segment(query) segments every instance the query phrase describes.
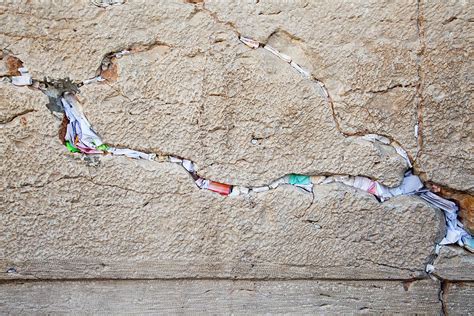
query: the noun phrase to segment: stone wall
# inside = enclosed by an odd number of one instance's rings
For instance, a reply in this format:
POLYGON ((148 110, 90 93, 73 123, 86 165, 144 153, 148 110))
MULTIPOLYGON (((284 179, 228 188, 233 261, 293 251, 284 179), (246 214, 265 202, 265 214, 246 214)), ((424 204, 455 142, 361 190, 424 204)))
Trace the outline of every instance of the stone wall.
POLYGON ((469 314, 474 308, 474 256, 458 246, 443 247, 438 257, 434 247, 445 235, 444 214, 416 196, 400 196, 381 203, 372 194, 338 183, 315 185, 311 194, 290 185, 259 193, 229 197, 198 189, 185 169, 169 162, 69 153, 59 136, 63 117, 50 111, 52 100, 36 88, 69 78, 80 91, 77 96, 89 120, 107 144, 193 160, 201 176, 237 186, 262 187, 287 174, 364 176, 391 187, 399 185, 409 166, 391 146, 369 141, 363 135, 380 134, 404 148, 414 165, 414 172, 425 181, 462 196, 472 223, 474 183, 472 85, 471 63, 473 6, 467 1, 229 1, 109 1, 24 1, 0 1, 0 77, 0 143, 2 184, 0 222, 0 312, 16 314, 81 313, 101 312, 116 313, 374 313, 469 314), (312 81, 264 49, 251 49, 239 40, 242 35, 275 48, 312 73, 312 81), (10 82, 20 66, 26 67, 37 85, 19 88, 10 82), (427 263, 435 267, 431 276, 425 272, 427 263))

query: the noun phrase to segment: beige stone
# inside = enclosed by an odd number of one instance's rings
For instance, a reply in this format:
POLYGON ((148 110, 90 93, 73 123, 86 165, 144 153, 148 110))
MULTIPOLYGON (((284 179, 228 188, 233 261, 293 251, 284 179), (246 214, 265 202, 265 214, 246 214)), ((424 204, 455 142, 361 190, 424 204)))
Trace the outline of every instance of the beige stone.
POLYGON ((441 304, 438 300, 438 285, 432 281, 417 281, 410 283, 379 281, 340 282, 330 281, 265 281, 191 280, 171 281, 118 281, 38 282, 19 284, 4 284, 0 286, 1 302, 0 313, 17 315, 32 314, 38 315, 71 313, 142 314, 253 314, 363 314, 398 313, 407 314, 438 314, 441 310, 441 304))
POLYGON ((472 5, 467 1, 418 1, 361 3, 360 1, 334 1, 330 2, 300 1, 291 2, 263 1, 250 5, 242 5, 238 2, 218 1, 208 1, 204 6, 216 14, 220 20, 233 23, 242 34, 254 37, 263 42, 275 40, 274 45, 285 53, 294 54, 296 61, 311 69, 325 84, 335 101, 336 112, 343 130, 351 133, 369 131, 388 135, 397 140, 404 146, 412 157, 419 156, 416 166, 420 173, 426 174, 426 179, 460 190, 472 190, 474 184, 473 173, 472 95, 469 57, 472 53, 472 22, 472 5), (421 132, 422 146, 418 146, 413 132, 419 114, 424 122, 419 128, 421 132))
POLYGON ((242 34, 256 38, 263 42, 267 42, 289 55, 298 63, 311 70, 316 77, 324 82, 334 100, 336 115, 343 131, 349 133, 378 133, 388 135, 402 144, 412 156, 416 151, 416 140, 413 132, 416 119, 416 102, 415 97, 418 78, 416 67, 419 44, 416 27, 416 1, 405 1, 402 6, 396 2, 382 2, 362 3, 358 1, 334 1, 330 2, 304 1, 278 2, 280 1, 259 2, 255 4, 242 6, 238 2, 216 1, 205 2, 205 7, 216 14, 220 20, 232 22, 242 34))
POLYGON ((367 176, 393 187, 399 183, 408 166, 392 147, 362 139, 365 133, 377 133, 399 142, 416 161, 415 172, 431 183, 460 191, 465 224, 470 218, 466 207, 474 186, 470 56, 472 52, 472 5, 465 1, 396 1, 374 2, 348 1, 130 1, 101 8, 88 1, 32 1, 0 3, 0 163, 1 181, 0 204, 0 313, 110 312, 319 313, 438 313, 442 307, 437 295, 441 290, 445 312, 467 315, 472 309, 472 255, 457 247, 442 247, 440 256, 434 259, 434 246, 446 233, 443 215, 415 196, 397 197, 381 204, 371 195, 340 184, 317 185, 311 195, 289 185, 251 196, 225 197, 197 188, 187 172, 175 164, 107 156, 86 156, 68 153, 58 136, 62 118, 46 109, 48 98, 36 89, 12 86, 8 80, 22 63, 36 80, 71 78, 76 84, 101 74, 106 81, 82 86, 78 96, 91 123, 107 144, 193 159, 200 175, 216 181, 248 186, 265 185, 289 172, 318 176, 344 174, 367 176), (312 73, 328 90, 332 103, 324 98, 314 81, 305 79, 286 63, 262 48, 252 49, 238 41, 241 34, 272 46, 312 73), (425 266, 434 260, 434 276, 444 280, 442 284, 426 279, 425 266), (113 54, 125 50, 131 53, 121 57, 113 54), (417 122, 420 134, 417 140, 414 133, 417 122))
POLYGON ((459 283, 449 283, 444 289, 443 298, 445 301, 445 310, 448 315, 471 315, 474 309, 474 287, 472 282, 461 282, 459 283))
MULTIPOLYGON (((387 135, 401 143, 413 157, 421 155, 417 167, 430 180, 462 190, 472 190, 472 137, 469 126, 469 89, 462 79, 468 75, 452 77, 452 73, 467 73, 467 63, 462 62, 472 45, 464 45, 470 32, 462 30, 472 11, 466 2, 422 2, 418 7, 415 1, 403 5, 374 3, 361 5, 357 1, 335 3, 295 1, 290 4, 274 2, 241 5, 240 2, 214 1, 196 5, 180 2, 152 3, 130 2, 105 9, 94 6, 83 1, 75 3, 52 3, 50 8, 42 2, 33 1, 23 6, 4 4, 0 17, 6 29, 0 38, 2 47, 6 47, 23 61, 35 78, 50 77, 70 77, 76 81, 94 77, 103 57, 111 52, 125 49, 140 50, 167 45, 173 53, 160 61, 165 65, 155 65, 156 59, 148 58, 131 72, 131 77, 146 82, 150 75, 145 69, 151 66, 151 77, 156 78, 163 104, 177 102, 181 109, 168 119, 180 124, 181 133, 169 125, 155 136, 159 142, 150 144, 150 148, 175 151, 176 155, 189 154, 190 149, 173 140, 167 143, 164 137, 172 135, 181 140, 190 139, 212 153, 201 150, 200 157, 195 157, 204 174, 237 183, 266 182, 271 178, 286 172, 288 165, 279 161, 272 146, 259 151, 249 145, 249 135, 238 133, 239 127, 275 146, 277 152, 304 135, 314 135, 291 126, 290 142, 285 135, 268 135, 275 122, 248 121, 257 126, 243 126, 234 115, 236 108, 278 103, 290 110, 281 100, 280 89, 274 78, 281 73, 295 88, 295 79, 289 78, 280 64, 273 60, 278 71, 267 83, 274 87, 254 89, 260 85, 249 81, 235 82, 232 70, 240 81, 249 77, 225 66, 239 61, 233 46, 238 32, 271 44, 311 71, 325 83, 334 100, 335 114, 342 131, 349 133, 375 132, 387 135), (422 151, 417 150, 414 128, 418 114, 422 115, 422 151), (248 100, 242 100, 234 94, 242 87, 257 94, 248 100), (232 94, 222 92, 219 82, 231 87, 232 94), (252 169, 257 163, 249 157, 258 157, 260 173, 252 169), (260 99, 263 91, 274 95, 276 100, 271 97, 260 99), (196 122, 209 127, 197 132, 196 122), (455 90, 447 77, 457 81, 455 90), (161 76, 152 70, 167 70, 161 76), (242 157, 231 157, 235 152, 242 153, 242 157), (445 104, 465 104, 454 108, 445 104), (180 95, 173 96, 180 84, 180 95), (180 69, 187 69, 188 73, 176 73, 180 69), (37 28, 27 27, 34 24, 42 25, 37 28), (199 93, 189 98, 192 90, 199 93), (226 144, 231 139, 236 144, 226 144)), ((281 153, 294 167, 294 172, 345 172, 342 166, 351 165, 353 173, 365 173, 395 186, 401 175, 400 161, 385 163, 385 153, 377 154, 373 148, 333 145, 331 149, 341 148, 342 153, 335 152, 330 156, 337 168, 327 164, 323 156, 296 157, 298 150, 287 148, 292 155, 281 153), (354 161, 340 161, 348 156, 343 148, 355 155, 354 161), (358 161, 367 161, 365 167, 355 168, 358 161), (368 156, 360 156, 364 150, 368 156), (307 167, 315 159, 313 167, 307 167)), ((146 92, 137 100, 131 96, 138 108, 156 108, 156 85, 151 83, 146 91, 129 82, 127 91, 146 92)), ((295 96, 284 95, 282 99, 295 100, 306 98, 303 102, 294 104, 296 113, 307 103, 322 105, 315 96, 295 96)), ((260 60, 258 54, 243 53, 253 67, 273 67, 260 60)), ((332 138, 333 123, 319 130, 332 138)), ((326 149, 316 142, 303 149, 326 149)), ((323 114, 316 112, 314 116, 329 124, 323 114)), ((256 114, 250 109, 240 114, 251 117, 256 114)), ((287 113, 282 119, 298 120, 287 113)), ((305 85, 298 83, 296 89, 305 89, 305 85)), ((269 116, 264 106, 261 116, 269 116)), ((310 121, 312 112, 304 117, 310 121)), ((133 120, 143 122, 139 116, 133 120)))
POLYGON ((456 245, 457 246, 446 246, 441 248, 439 256, 435 259, 434 264, 435 269, 434 274, 442 279, 450 281, 469 281, 474 280, 474 255, 466 250, 456 245))
POLYGON ((469 21, 473 16, 473 6, 468 2, 461 1, 457 2, 426 1, 423 6, 422 27, 424 31, 423 37, 424 51, 420 57, 422 62, 421 70, 423 78, 423 105, 422 109, 423 125, 423 149, 419 158, 419 170, 425 173, 427 179, 456 189, 474 192, 474 147, 473 126, 474 118, 472 107, 472 65, 469 61, 473 53, 473 43, 471 35, 474 31, 473 26, 469 21))
MULTIPOLYGON (((429 207, 416 197, 400 197, 381 204, 367 193, 335 184, 315 186, 314 197, 289 186, 248 197, 225 198, 208 191, 198 190, 184 169, 174 164, 135 160, 122 157, 84 157, 68 153, 56 136, 61 121, 50 114, 39 101, 32 99, 23 106, 38 110, 23 116, 29 124, 23 124, 20 119, 14 119, 2 127, 2 142, 6 159, 2 161, 3 192, 2 201, 5 211, 0 213, 2 226, 0 254, 5 271, 14 266, 18 273, 4 277, 27 277, 38 273, 51 279, 61 275, 58 271, 68 266, 71 273, 61 276, 75 278, 91 272, 76 273, 77 268, 86 262, 109 265, 114 268, 97 270, 99 276, 132 277, 135 272, 127 270, 131 263, 154 262, 159 277, 170 276, 242 277, 248 276, 264 278, 270 274, 292 277, 292 272, 310 277, 354 277, 406 278, 422 275, 426 261, 433 251, 434 242, 444 236, 443 219, 440 212, 429 207), (165 270, 174 265, 181 268, 165 270), (207 262, 214 265, 202 268, 207 262)), ((22 94, 22 90, 6 86, 2 103, 22 94)))
POLYGON ((338 174, 367 175, 391 186, 398 185, 406 168, 405 162, 390 147, 372 144, 357 138, 346 138, 337 129, 330 107, 320 95, 315 85, 303 79, 290 67, 263 50, 253 52, 240 43, 234 28, 217 21, 207 10, 194 10, 194 6, 180 2, 145 4, 131 2, 124 5, 105 9, 79 4, 68 4, 55 10, 54 17, 44 8, 36 8, 34 19, 52 18, 44 23, 43 30, 16 31, 24 23, 35 23, 18 13, 23 7, 3 13, 6 26, 13 15, 17 20, 15 37, 8 32, 2 36, 10 50, 25 63, 34 77, 70 77, 75 80, 83 80, 94 76, 102 58, 110 52, 128 49, 137 53, 114 61, 118 68, 118 82, 102 94, 87 93, 84 86, 85 102, 89 103, 86 113, 108 143, 164 152, 194 160, 202 175, 217 181, 249 186, 263 185, 291 172, 313 174, 329 173, 338 174), (62 24, 61 41, 43 34, 48 27, 53 34, 62 24), (128 25, 129 34, 121 31, 117 24, 128 25), (181 20, 188 28, 171 26, 181 20), (152 23, 155 16, 160 16, 158 23, 152 23), (109 30, 104 35, 97 28, 109 30))
POLYGON ((163 46, 144 52, 122 58, 116 61, 119 71, 119 80, 109 85, 96 86, 90 85, 81 89, 86 113, 106 141, 123 146, 145 150, 154 150, 191 159, 195 162, 201 175, 216 181, 247 186, 258 186, 266 184, 288 173, 325 174, 365 174, 393 186, 397 184, 406 167, 402 158, 389 146, 374 144, 356 137, 346 138, 337 131, 329 108, 316 89, 315 84, 301 78, 290 66, 275 59, 265 50, 252 51, 241 44, 233 34, 228 34, 228 41, 202 49, 207 55, 182 60, 187 50, 178 48, 169 49, 163 46))

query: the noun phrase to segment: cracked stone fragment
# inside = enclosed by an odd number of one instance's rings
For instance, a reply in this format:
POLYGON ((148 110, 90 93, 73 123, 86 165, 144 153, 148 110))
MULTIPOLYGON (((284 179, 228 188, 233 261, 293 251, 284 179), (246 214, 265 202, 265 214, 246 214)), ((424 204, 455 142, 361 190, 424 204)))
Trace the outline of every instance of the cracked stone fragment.
POLYGON ((445 246, 441 248, 439 256, 435 260, 433 264, 435 268, 435 275, 443 279, 454 281, 470 281, 474 280, 474 255, 461 247, 453 245, 455 246, 445 246))

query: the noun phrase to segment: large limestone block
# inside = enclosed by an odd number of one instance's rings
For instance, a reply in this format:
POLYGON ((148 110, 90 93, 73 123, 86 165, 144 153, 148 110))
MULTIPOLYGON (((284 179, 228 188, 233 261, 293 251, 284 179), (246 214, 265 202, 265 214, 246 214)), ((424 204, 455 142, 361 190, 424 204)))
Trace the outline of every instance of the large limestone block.
POLYGON ((430 180, 461 190, 473 190, 474 182, 473 178, 472 91, 472 66, 468 61, 472 51, 472 5, 467 1, 404 1, 378 2, 340 1, 322 2, 312 1, 276 2, 272 1, 243 5, 238 2, 209 1, 204 6, 222 20, 231 22, 243 34, 268 42, 294 57, 301 64, 313 70, 316 76, 324 81, 335 102, 335 107, 342 129, 348 132, 362 132, 366 130, 389 135, 403 144, 413 158, 418 156, 417 168, 430 180), (421 119, 419 146, 414 135, 414 128, 419 115, 421 119))
POLYGON ((423 91, 423 100, 424 104, 422 108, 423 126, 422 132, 423 138, 423 149, 420 156, 419 169, 426 173, 426 177, 431 180, 455 189, 466 190, 472 194, 474 190, 474 118, 472 100, 472 66, 473 42, 471 35, 474 31, 471 21, 473 17, 473 7, 471 3, 464 1, 425 1, 422 7, 422 21, 424 52, 420 57, 422 61, 423 91))
POLYGON ((252 51, 239 42, 235 30, 227 24, 220 22, 209 12, 181 2, 138 3, 134 2, 102 9, 82 3, 62 4, 53 10, 35 3, 19 7, 6 5, 2 17, 10 31, 3 33, 2 40, 11 52, 22 60, 35 78, 52 77, 70 77, 77 81, 93 76, 103 57, 111 52, 126 49, 140 53, 117 60, 118 83, 111 85, 118 97, 89 94, 89 102, 94 103, 95 111, 89 107, 90 118, 108 141, 116 145, 160 151, 192 159, 196 162, 202 175, 218 181, 246 185, 262 185, 291 172, 312 174, 331 173, 369 176, 391 186, 398 185, 406 168, 405 162, 388 146, 377 146, 357 138, 345 138, 337 128, 331 108, 319 94, 314 84, 302 78, 286 64, 262 50, 252 51), (42 27, 33 30, 27 26, 40 20, 42 27), (35 10, 33 18, 23 16, 23 10, 35 10), (126 32, 116 25, 128 25, 126 32))
POLYGON ((38 315, 71 313, 142 314, 277 314, 341 314, 367 313, 438 314, 441 310, 441 304, 438 299, 438 287, 436 282, 428 280, 409 283, 380 281, 339 282, 325 281, 259 281, 190 280, 180 281, 170 280, 165 281, 99 281, 13 283, 0 285, 0 313, 17 315, 32 314, 38 315))
POLYGON ((104 161, 86 176, 61 178, 43 185, 6 190, 3 198, 6 211, 2 213, 2 272, 14 268, 13 273, 2 274, 4 278, 27 278, 31 276, 56 278, 97 277, 129 278, 138 277, 266 277, 389 278, 407 278, 423 275, 424 266, 433 250, 433 244, 442 234, 442 220, 434 211, 414 199, 401 199, 380 206, 371 197, 331 186, 317 191, 315 204, 309 208, 310 198, 292 188, 282 188, 270 193, 248 199, 226 199, 209 192, 199 191, 190 184, 190 179, 174 166, 141 166, 118 158, 118 162, 104 161), (93 269, 80 270, 87 265, 93 269))
MULTIPOLYGON (((402 197, 380 204, 369 194, 339 185, 317 186, 313 197, 290 186, 248 197, 225 198, 211 192, 198 190, 185 170, 174 164, 132 160, 122 157, 84 157, 68 153, 56 137, 60 121, 45 109, 46 98, 32 98, 24 107, 37 110, 12 121, 2 126, 2 198, 0 253, 2 268, 2 278, 70 278, 93 277, 127 278, 142 277, 246 277, 409 278, 422 275, 435 243, 444 234, 443 219, 439 212, 429 207, 416 197, 402 197)), ((2 103, 22 93, 22 89, 6 87, 2 103)))
MULTIPOLYGON (((342 130, 351 133, 375 132, 388 135, 402 144, 412 156, 419 155, 417 167, 430 180, 462 190, 472 190, 472 137, 468 62, 464 62, 469 54, 470 17, 473 9, 464 1, 446 3, 439 1, 399 3, 321 2, 296 1, 291 3, 267 2, 250 3, 213 1, 197 5, 174 1, 146 3, 130 1, 124 4, 103 9, 84 2, 68 3, 34 1, 18 5, 10 1, 1 6, 0 18, 5 29, 0 37, 1 48, 6 48, 22 59, 35 77, 70 77, 78 81, 94 76, 102 58, 110 52, 125 49, 141 50, 164 45, 180 53, 180 63, 174 57, 163 61, 184 69, 194 61, 197 72, 204 65, 216 65, 209 51, 210 42, 224 47, 232 34, 241 33, 271 44, 291 56, 325 82, 334 100, 335 116, 342 130), (422 146, 417 149, 414 127, 419 114, 424 122, 420 127, 422 146)), ((185 115, 194 115, 187 119, 208 126, 208 138, 220 141, 232 132, 233 123, 220 124, 218 120, 228 120, 232 113, 226 104, 241 107, 241 103, 221 91, 216 90, 185 98, 189 101, 200 100, 193 108, 186 107, 185 115), (203 120, 198 118, 205 109, 209 116, 203 120)), ((228 149, 214 142, 205 158, 207 162, 211 155, 222 155, 214 163, 198 161, 204 173, 237 182, 249 182, 256 175, 243 175, 253 161, 249 158, 225 158, 224 152, 237 153, 233 146, 228 149), (239 168, 240 179, 230 168, 239 168)), ((202 92, 209 83, 222 81, 218 74, 229 69, 221 67, 207 67, 209 80, 202 73, 187 80, 159 85, 167 99, 175 92, 174 85, 182 85, 202 92)), ((383 168, 384 177, 378 171, 365 173, 394 186, 393 164, 379 163, 365 146, 355 152, 369 151, 368 157, 357 157, 358 162, 369 158, 366 169, 383 168)), ((256 120, 253 135, 266 141, 269 133, 256 120)), ((183 147, 180 143, 169 145, 160 140, 160 144, 151 144, 153 148, 167 150, 183 147)), ((184 136, 201 135, 207 130, 186 126, 184 136)), ((310 172, 307 159, 294 162, 299 172, 310 172)), ((282 173, 284 168, 275 171, 274 164, 267 164, 266 178, 282 173)), ((249 86, 260 95, 264 92, 250 82, 249 86)), ((162 134, 175 135, 176 129, 166 129, 162 134)), ((242 147, 248 146, 248 134, 243 142, 237 142, 242 147)), ((133 84, 127 90, 143 91, 133 84)), ((175 154, 185 154, 188 150, 180 149, 175 154)), ((135 68, 137 76, 144 69, 135 68)), ((251 103, 258 105, 258 100, 250 99, 251 103)), ((328 172, 335 169, 323 167, 328 172)), ((149 90, 157 90, 153 84, 149 90)))
POLYGON ((191 159, 196 163, 200 174, 216 181, 249 186, 265 185, 287 173, 368 175, 390 185, 397 185, 406 167, 402 158, 389 146, 374 144, 356 137, 346 138, 337 129, 329 106, 320 95, 314 83, 304 79, 288 65, 275 58, 263 49, 254 51, 241 44, 233 33, 222 33, 220 37, 227 40, 217 43, 205 43, 197 48, 206 54, 185 58, 187 48, 175 48, 167 49, 165 45, 116 60, 119 75, 117 82, 100 86, 89 85, 82 88, 82 95, 86 113, 107 142, 133 148, 158 151, 191 159))

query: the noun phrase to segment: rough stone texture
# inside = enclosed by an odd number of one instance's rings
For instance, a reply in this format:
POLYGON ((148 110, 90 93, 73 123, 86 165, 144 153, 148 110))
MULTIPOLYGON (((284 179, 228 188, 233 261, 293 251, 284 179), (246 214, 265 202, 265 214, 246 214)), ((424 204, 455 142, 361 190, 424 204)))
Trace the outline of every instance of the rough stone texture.
POLYGON ((474 255, 466 250, 456 246, 452 246, 450 247, 443 247, 441 250, 439 255, 434 262, 435 270, 435 274, 439 277, 446 280, 455 281, 470 281, 474 280, 474 255))
POLYGON ((82 88, 86 113, 109 143, 135 148, 159 151, 188 158, 196 162, 200 174, 214 180, 227 183, 256 186, 263 185, 291 172, 313 174, 363 174, 380 179, 388 184, 397 184, 406 167, 403 161, 392 148, 355 138, 346 138, 336 130, 330 109, 311 82, 303 80, 291 67, 273 58, 264 50, 252 51, 241 44, 233 34, 229 34, 228 41, 202 48, 207 53, 188 59, 182 57, 189 49, 174 48, 170 50, 163 46, 118 60, 119 78, 117 83, 101 87, 89 86, 82 88), (252 144, 252 139, 258 140, 258 144, 252 144))
POLYGON ((401 143, 413 155, 416 146, 413 130, 416 119, 415 86, 418 80, 416 69, 417 55, 419 44, 416 27, 416 1, 411 1, 382 3, 378 2, 340 1, 323 2, 305 1, 282 2, 262 1, 254 5, 240 6, 238 2, 210 1, 204 5, 209 10, 215 12, 221 20, 231 21, 242 34, 267 42, 293 57, 299 63, 312 70, 313 74, 325 83, 335 102, 335 109, 343 131, 350 133, 369 131, 389 135, 401 143))
MULTIPOLYGON (((458 189, 472 192, 474 185, 472 90, 472 68, 468 60, 472 52, 472 27, 473 7, 468 1, 437 1, 394 1, 385 3, 377 2, 343 1, 319 2, 306 1, 282 2, 260 2, 254 5, 241 6, 239 2, 213 1, 206 2, 206 8, 216 13, 219 19, 232 22, 241 33, 265 42, 280 33, 300 46, 299 50, 290 50, 297 61, 314 71, 315 75, 325 83, 333 97, 342 128, 348 132, 367 130, 389 135, 400 142, 413 157, 419 154, 414 135, 414 127, 420 110, 424 123, 422 128, 423 144, 418 166, 419 170, 425 173, 427 179, 458 189)), ((288 42, 277 47, 290 52, 288 42)))
MULTIPOLYGON (((196 162, 201 175, 230 184, 261 185, 288 173, 365 175, 397 186, 407 166, 391 147, 363 141, 361 134, 380 133, 400 142, 412 157, 418 157, 414 169, 428 181, 473 194, 473 161, 470 53, 472 6, 468 2, 255 1, 210 1, 195 5, 179 1, 128 1, 122 5, 99 9, 85 1, 43 1, 3 2, 0 6, 0 77, 15 75, 12 65, 22 61, 36 79, 69 77, 77 82, 97 75, 100 64, 110 53, 128 49, 133 54, 112 60, 112 67, 103 73, 106 83, 82 86, 80 97, 86 114, 106 142, 114 145, 186 157, 196 162), (262 49, 252 50, 237 41, 241 33, 282 50, 324 82, 334 102, 332 108, 310 81, 304 79, 286 64, 262 49), (414 125, 420 119, 421 139, 414 138, 414 125)), ((0 160, 1 164, 0 225, 0 307, 11 313, 44 313, 85 308, 98 309, 97 302, 110 300, 110 313, 136 307, 136 311, 180 311, 155 296, 169 296, 178 306, 187 296, 196 297, 198 305, 184 305, 184 311, 198 311, 203 305, 215 307, 215 313, 274 312, 300 313, 405 312, 433 314, 441 309, 436 293, 444 288, 444 309, 461 314, 473 310, 466 302, 472 295, 472 254, 446 247, 435 261, 435 275, 446 280, 442 285, 426 280, 411 282, 415 278, 426 278, 425 265, 433 260, 434 245, 445 234, 442 214, 415 197, 396 198, 382 204, 366 193, 335 184, 316 187, 313 196, 289 186, 251 197, 225 198, 211 192, 197 190, 187 173, 176 165, 111 157, 85 157, 68 153, 57 137, 61 119, 50 114, 45 105, 49 100, 38 91, 12 86, 5 77, 0 84, 0 160), (136 279, 129 282, 107 281, 65 282, 61 279, 136 279), (143 302, 133 307, 127 293, 143 293, 143 302), (197 282, 196 278, 241 279, 197 282), (42 282, 20 284, 20 279, 38 279, 42 282), (299 280, 269 283, 269 279, 299 280), (252 285, 253 291, 237 290, 252 285), (331 289, 330 297, 319 294, 331 289), (180 278, 188 281, 162 280, 180 278)))
POLYGON ((18 274, 2 274, 4 278, 53 277, 93 277, 97 275, 105 277, 188 277, 196 275, 202 277, 289 277, 293 275, 314 278, 356 277, 361 278, 408 278, 423 275, 424 266, 433 248, 433 240, 439 239, 441 222, 433 211, 412 200, 399 200, 379 208, 371 198, 354 198, 354 193, 329 187, 316 191, 316 203, 307 210, 309 200, 291 188, 278 190, 258 198, 226 200, 192 188, 184 174, 170 168, 156 168, 151 172, 125 164, 109 165, 105 161, 102 167, 106 172, 71 180, 66 178, 45 185, 48 191, 56 193, 45 200, 45 189, 26 188, 15 194, 8 190, 7 209, 13 210, 2 216, 4 235, 2 239, 3 255, 2 270, 16 269, 18 274), (111 174, 126 166, 141 178, 153 180, 157 187, 135 187, 122 182, 107 186, 111 174), (104 265, 97 270, 77 272, 77 268, 85 265, 84 261, 104 265), (170 175, 182 178, 167 188, 159 188, 170 175), (133 262, 148 261, 145 265, 136 272, 133 262), (108 197, 114 190, 122 193, 123 197, 108 197), (427 227, 423 236, 417 234, 421 226, 427 227), (26 195, 29 202, 16 202, 26 195), (88 195, 89 203, 78 197, 88 195), (83 189, 72 188, 72 181, 83 189), (45 204, 53 205, 55 209, 49 209, 45 204), (182 189, 193 191, 187 195, 182 189), (30 261, 37 261, 32 267, 30 261))
POLYGON ((116 98, 116 113, 103 128, 113 141, 162 150, 195 159, 204 174, 217 180, 238 183, 262 183, 289 172, 313 173, 318 172, 364 174, 380 179, 391 186, 398 183, 404 166, 392 153, 343 138, 335 130, 327 106, 311 89, 274 58, 262 58, 262 53, 235 46, 237 32, 268 42, 287 53, 325 82, 335 102, 336 117, 345 132, 375 132, 388 135, 400 142, 413 157, 417 154, 414 127, 419 111, 423 118, 423 145, 418 167, 428 179, 462 190, 473 190, 472 114, 470 110, 469 65, 463 62, 472 46, 468 44, 472 7, 466 2, 423 2, 385 3, 335 2, 330 4, 299 1, 291 3, 265 2, 243 5, 238 2, 216 1, 195 5, 179 1, 146 3, 139 1, 102 9, 81 1, 73 3, 51 2, 51 8, 41 2, 33 1, 27 5, 3 4, 0 19, 5 28, 0 37, 0 44, 22 60, 36 78, 51 77, 81 80, 94 76, 102 58, 108 53, 123 49, 146 50, 167 45, 169 53, 162 56, 152 49, 152 58, 136 57, 137 67, 124 67, 121 83, 136 77, 139 85, 128 83, 124 99, 116 98), (130 130, 111 128, 111 122, 122 125, 125 114, 136 115, 127 125, 137 128, 144 126, 153 137, 144 138, 137 130, 125 139, 130 130), (149 112, 166 113, 167 119, 152 127, 149 112), (257 146, 250 144, 251 136, 260 140, 257 146), (323 134, 334 146, 320 141, 323 134), (244 100, 242 88, 250 96, 244 100), (268 108, 277 104, 282 110, 268 108))
POLYGON ((422 107, 423 125, 423 150, 420 156, 419 167, 421 171, 425 172, 428 179, 457 189, 474 192, 474 162, 473 155, 474 149, 473 126, 474 118, 472 103, 472 86, 473 82, 472 71, 472 64, 469 60, 473 53, 473 38, 469 35, 474 32, 472 23, 473 15, 473 6, 469 2, 459 1, 427 1, 423 4, 422 21, 424 52, 420 55, 423 86, 422 94, 424 106, 422 107))
MULTIPOLYGON (((209 263, 235 266, 257 264, 279 267, 292 266, 303 267, 304 272, 314 277, 340 277, 341 273, 392 278, 406 278, 420 275, 436 241, 444 234, 442 213, 430 208, 416 197, 402 197, 380 204, 371 195, 337 185, 317 186, 313 197, 289 186, 251 197, 223 198, 211 192, 198 190, 184 170, 174 164, 132 160, 120 157, 80 160, 79 156, 67 153, 56 137, 60 121, 41 108, 43 99, 27 103, 23 107, 38 110, 23 116, 27 124, 16 118, 2 128, 2 143, 6 159, 2 163, 3 186, 2 203, 5 209, 1 214, 1 256, 7 260, 4 272, 12 260, 19 268, 31 261, 68 261, 73 264, 82 260, 90 260, 94 262, 155 261, 164 264, 179 262, 183 267, 182 275, 187 275, 186 265, 209 263)), ((2 103, 22 94, 22 90, 6 85, 2 103)), ((228 275, 226 268, 213 272, 228 275)), ((210 276, 213 270, 209 269, 202 274, 210 276)), ((255 276, 266 275, 256 269, 255 276)))
POLYGON ((444 297, 446 300, 446 306, 445 310, 448 315, 472 315, 474 310, 474 284, 471 282, 461 282, 459 283, 453 283, 449 284, 445 290, 444 297))
POLYGON ((247 314, 338 314, 342 313, 357 314, 403 313, 430 315, 438 314, 441 309, 436 282, 427 280, 404 284, 400 282, 361 281, 356 282, 292 281, 272 281, 264 282, 242 281, 144 281, 60 282, 9 284, 0 287, 0 313, 20 315, 31 314, 37 315, 70 313, 145 314, 247 314))
MULTIPOLYGON (((25 30, 25 35, 15 26, 15 37, 4 36, 8 49, 24 61, 34 77, 69 77, 80 80, 92 77, 102 58, 107 53, 124 49, 143 52, 117 61, 119 81, 102 94, 87 93, 85 102, 91 103, 86 112, 108 142, 134 148, 153 149, 188 158, 196 162, 201 174, 217 181, 245 185, 262 185, 291 172, 314 174, 324 173, 366 175, 393 186, 398 185, 406 168, 404 161, 390 147, 374 145, 359 139, 347 139, 337 129, 329 107, 313 84, 304 80, 291 68, 265 51, 253 51, 240 43, 233 28, 218 22, 206 11, 194 11, 193 6, 182 2, 146 4, 140 2, 110 8, 110 14, 99 8, 70 4, 71 8, 58 7, 52 18, 51 11, 35 10, 36 19, 51 19, 55 29, 61 25, 61 39, 43 38, 40 30, 25 30), (105 25, 113 29, 104 40, 94 29, 105 25), (115 27, 117 23, 128 26, 132 34, 115 27), (182 20, 182 27, 169 26, 182 20), (69 17, 71 11, 77 10, 75 17, 69 17), (259 144, 252 144, 251 139, 257 139, 259 144), (139 32, 146 26, 147 32, 139 32)), ((8 12, 2 16, 8 26, 11 17, 21 20, 15 24, 33 23, 31 17, 8 12)))

